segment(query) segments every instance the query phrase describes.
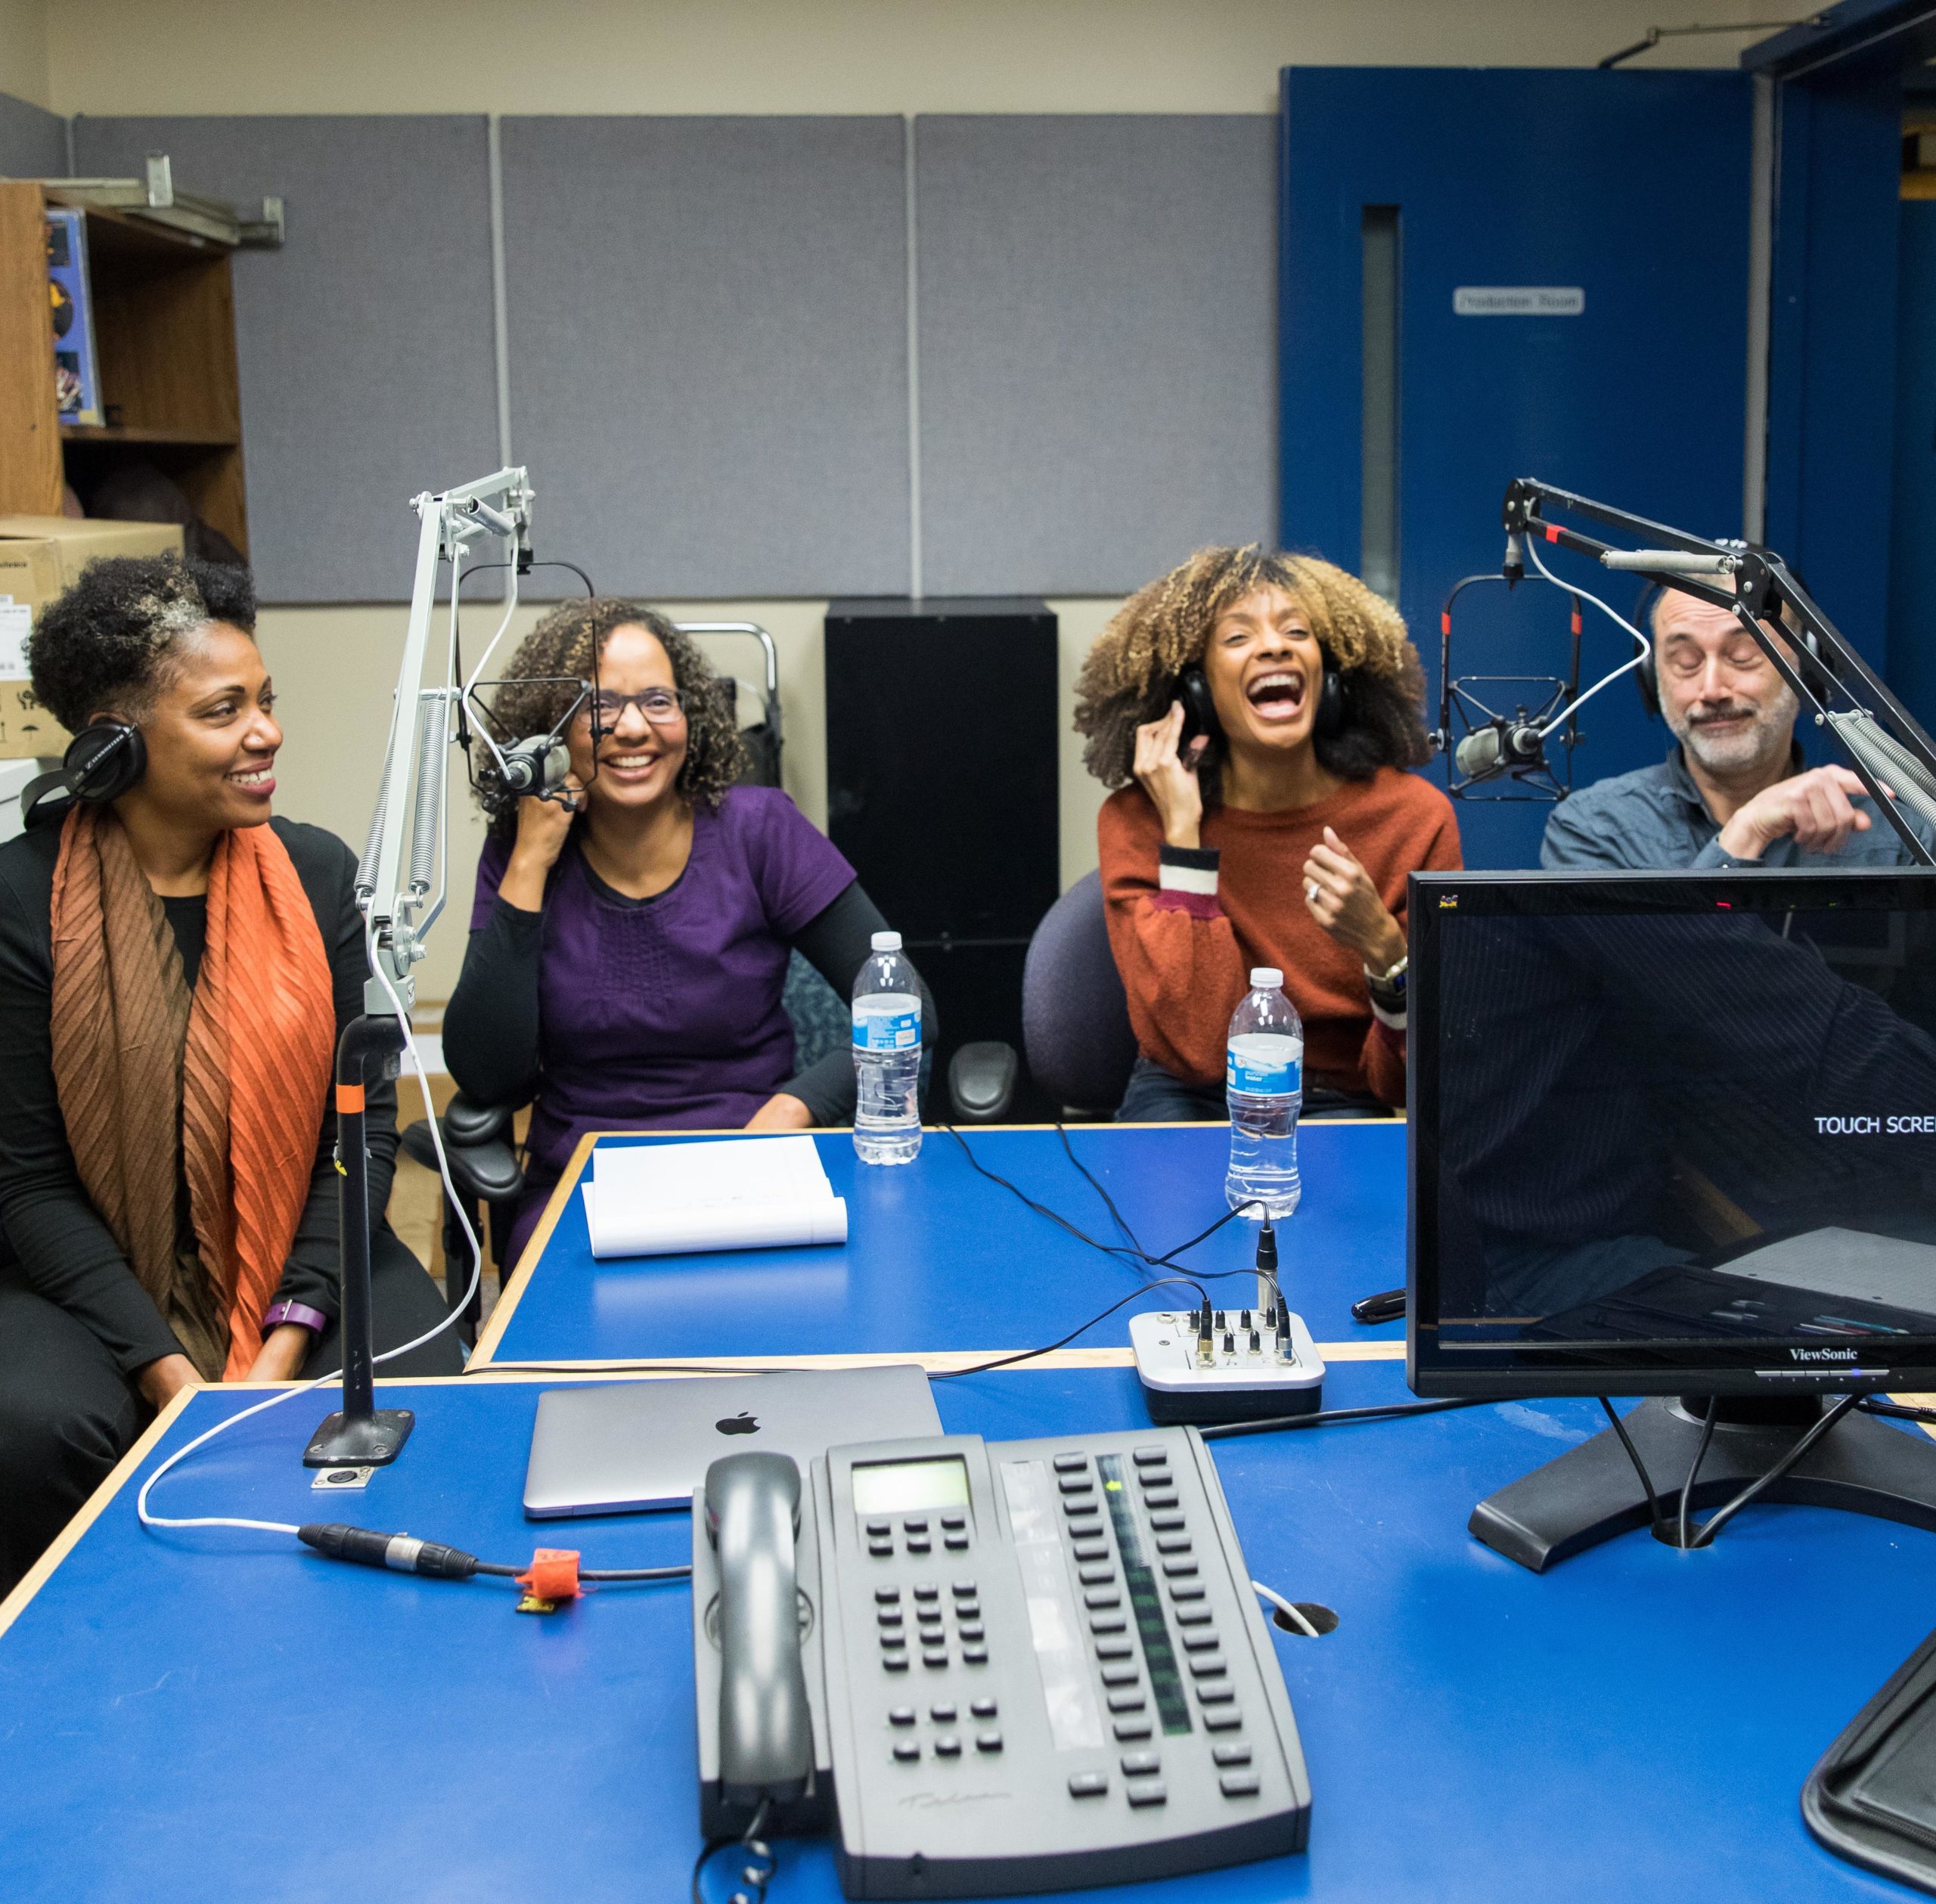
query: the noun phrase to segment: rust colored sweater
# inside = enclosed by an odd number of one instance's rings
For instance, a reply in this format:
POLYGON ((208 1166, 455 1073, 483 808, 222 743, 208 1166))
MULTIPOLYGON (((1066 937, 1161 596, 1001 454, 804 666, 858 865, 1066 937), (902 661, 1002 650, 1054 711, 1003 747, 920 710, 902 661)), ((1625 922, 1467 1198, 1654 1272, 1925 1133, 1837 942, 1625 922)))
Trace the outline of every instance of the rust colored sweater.
POLYGON ((1417 775, 1387 767, 1305 808, 1267 814, 1215 806, 1203 817, 1199 851, 1165 848, 1156 808, 1139 786, 1118 791, 1105 802, 1098 820, 1100 855, 1110 939, 1141 1052, 1167 1071, 1193 1084, 1212 1084, 1223 1077, 1227 1027, 1255 965, 1278 966, 1305 1026, 1306 1075, 1334 1090, 1370 1093, 1395 1108, 1404 1103, 1405 1063, 1403 1017, 1376 1016, 1360 959, 1330 938, 1310 915, 1302 893, 1302 867, 1329 824, 1361 861, 1401 928, 1406 923, 1406 876, 1412 870, 1458 869, 1462 863, 1456 820, 1445 795, 1417 775))

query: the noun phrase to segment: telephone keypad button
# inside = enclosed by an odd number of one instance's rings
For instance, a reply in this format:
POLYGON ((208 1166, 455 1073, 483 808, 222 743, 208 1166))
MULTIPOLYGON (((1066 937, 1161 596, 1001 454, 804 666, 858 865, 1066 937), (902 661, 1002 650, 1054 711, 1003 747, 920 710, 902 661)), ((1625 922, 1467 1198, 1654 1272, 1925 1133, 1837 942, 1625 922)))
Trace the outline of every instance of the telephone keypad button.
POLYGON ((1225 1797, 1232 1798, 1257 1795, 1260 1789, 1260 1779, 1255 1772, 1226 1773, 1220 1779, 1220 1788, 1225 1797))
POLYGON ((1146 1489, 1143 1497, 1146 1506, 1153 1510, 1175 1508, 1178 1498, 1174 1491, 1151 1487, 1146 1489))
POLYGON ((1241 1726, 1242 1720, 1240 1712, 1234 1708, 1205 1712, 1202 1716, 1202 1722, 1205 1730, 1212 1732, 1236 1730, 1241 1726))
POLYGON ((981 1719, 991 1718, 996 1715, 997 1710, 997 1702, 994 1698, 982 1697, 971 1701, 970 1711, 974 1716, 981 1719))
POLYGON ((963 1641, 981 1641, 985 1636, 985 1627, 980 1621, 964 1621, 959 1623, 958 1630, 960 1636, 963 1641))
MULTIPOLYGON (((1214 1630, 1186 1630, 1182 1635, 1181 1643, 1185 1653, 1193 1654, 1213 1651, 1218 1645, 1218 1637, 1214 1630)), ((1208 1617, 1208 1609, 1202 1609, 1205 1619, 1208 1617)))
POLYGON ((1171 1584, 1171 1594, 1172 1600, 1176 1602, 1199 1602, 1205 1597, 1205 1589, 1201 1584, 1181 1581, 1171 1584))
POLYGON ((945 1668, 948 1661, 948 1654, 945 1648, 924 1650, 922 1655, 923 1666, 931 1669, 945 1668))
POLYGON ((1114 1568, 1106 1564, 1084 1566, 1078 1568, 1078 1580, 1084 1586, 1097 1586, 1111 1584, 1115 1578, 1114 1568))
POLYGON ((1136 1685, 1140 1676, 1138 1668, 1133 1664, 1108 1666, 1103 1668, 1100 1677, 1105 1687, 1122 1687, 1136 1685))
POLYGON ((964 1664, 970 1665, 980 1665, 987 1663, 988 1652, 985 1646, 971 1644, 963 1647, 962 1655, 964 1664))
POLYGON ((1079 1540, 1075 1544, 1074 1551, 1078 1562, 1089 1562, 1107 1558, 1109 1551, 1106 1542, 1079 1540))
POLYGON ((991 1729, 977 1732, 976 1742, 978 1751, 985 1753, 999 1752, 1002 1748, 1002 1736, 1000 1731, 991 1729))
POLYGON ((883 1628, 897 1628, 903 1625, 904 1617, 903 1612, 898 1607, 883 1607, 877 1610, 877 1622, 883 1628))
POLYGON ((911 1536, 906 1540, 906 1550, 911 1555, 925 1555, 932 1551, 932 1543, 927 1537, 911 1536))
MULTIPOLYGON (((1187 1534, 1158 1535, 1155 1541, 1156 1549, 1159 1554, 1168 1555, 1187 1554, 1192 1551, 1193 1542, 1187 1534)), ((911 1551, 914 1549, 914 1543, 911 1541, 909 1544, 911 1551)))
POLYGON ((1098 1660, 1106 1661, 1128 1659, 1133 1657, 1134 1649, 1126 1640, 1109 1639, 1098 1639, 1095 1648, 1098 1660))
POLYGON ((939 1609, 924 1606, 917 1610, 917 1618, 925 1636, 930 1630, 937 1633, 941 1630, 944 1617, 939 1609))
POLYGON ((1116 1721, 1113 1727, 1114 1735, 1118 1741, 1128 1742, 1148 1739, 1152 1735, 1152 1725, 1146 1718, 1125 1718, 1116 1721))
POLYGON ((1105 1613, 1093 1615, 1090 1622, 1091 1633, 1100 1636, 1118 1634, 1126 1631, 1125 1619, 1119 1614, 1105 1613))
POLYGON ((967 1550, 969 1542, 965 1534, 950 1534, 945 1537, 944 1545, 946 1549, 951 1552, 960 1552, 967 1550))
POLYGON ((1161 1447, 1145 1446, 1134 1450, 1132 1453, 1132 1462, 1139 1468, 1168 1465, 1168 1450, 1161 1447))
POLYGON ((1155 1774, 1160 1769, 1160 1759, 1156 1751, 1139 1751, 1123 1754, 1119 1761, 1122 1772, 1129 1776, 1145 1776, 1155 1774))
POLYGON ((939 1588, 932 1583, 921 1583, 915 1585, 912 1589, 914 1599, 922 1602, 933 1602, 939 1598, 939 1588))
POLYGON ((1140 1691, 1112 1692, 1107 1695, 1106 1703, 1110 1713, 1118 1714, 1140 1712, 1146 1707, 1146 1700, 1140 1691))
POLYGON ((929 1530, 929 1523, 925 1517, 908 1517, 904 1518, 902 1524, 905 1532, 912 1534, 926 1534, 929 1530))
POLYGON ((1066 1496, 1086 1496, 1094 1493, 1094 1483, 1085 1475, 1065 1475, 1060 1478, 1058 1484, 1061 1493, 1066 1496))
POLYGON ((1213 1618, 1212 1611, 1206 1606, 1192 1604, 1173 1608, 1173 1617, 1179 1628, 1189 1629, 1208 1624, 1213 1618))
POLYGON ((939 1518, 942 1527, 946 1531, 959 1531, 966 1528, 966 1515, 959 1512, 943 1513, 939 1518))
POLYGON ((1072 1521, 1098 1514, 1100 1510, 1097 1503, 1092 1499, 1075 1499, 1064 1501, 1063 1506, 1066 1514, 1072 1521))
POLYGON ((886 1670, 893 1673, 904 1672, 908 1670, 908 1661, 905 1653, 893 1653, 883 1656, 883 1664, 886 1670))
POLYGON ((895 1551, 892 1541, 870 1541, 867 1545, 870 1556, 876 1558, 891 1558, 895 1551))
POLYGON ((1150 1522, 1153 1530, 1158 1533, 1173 1533, 1184 1530, 1187 1524, 1184 1515, 1174 1510, 1150 1514, 1150 1522))
POLYGON ((869 1537, 877 1538, 888 1537, 892 1531, 890 1523, 880 1521, 870 1521, 866 1524, 865 1530, 869 1537))
POLYGON ((952 1701, 939 1701, 930 1706, 929 1711, 931 1718, 939 1723, 953 1723, 957 1717, 957 1707, 952 1701))
POLYGON ((890 1651, 904 1648, 908 1644, 906 1635, 903 1633, 892 1631, 885 1631, 880 1635, 880 1644, 884 1651, 890 1651))
POLYGON ((946 1758, 959 1757, 962 1751, 961 1742, 958 1736, 950 1734, 939 1735, 933 1742, 933 1750, 937 1757, 946 1758))
POLYGON ((969 1580, 956 1580, 951 1583, 950 1592, 956 1599, 970 1599, 976 1597, 978 1592, 978 1586, 975 1581, 969 1580))
MULTIPOLYGON (((1197 1689, 1199 1704, 1205 1707, 1208 1707, 1230 1704, 1234 1701, 1234 1690, 1227 1685, 1200 1685, 1197 1689)), ((1193 1670, 1196 1670, 1196 1663, 1193 1663, 1193 1670)))
POLYGON ((1107 1589, 1091 1589, 1084 1592, 1083 1597, 1085 1607, 1092 1611, 1112 1609, 1121 1605, 1121 1594, 1112 1586, 1107 1589))
POLYGON ((1247 1743, 1216 1744, 1212 1749, 1213 1760, 1219 1767, 1249 1766, 1252 1759, 1252 1749, 1247 1743))
POLYGON ((1187 1661, 1191 1676, 1200 1680, 1222 1679, 1227 1673, 1226 1661, 1219 1655, 1191 1658, 1187 1661))
POLYGON ((1171 1579, 1193 1577, 1199 1570, 1194 1559, 1165 1558, 1162 1564, 1165 1577, 1171 1579))
POLYGON ((917 1714, 912 1707, 903 1705, 890 1709, 888 1716, 891 1724, 898 1727, 911 1726, 916 1723, 917 1714))
POLYGON ((1068 1779, 1068 1788, 1071 1795, 1078 1797, 1100 1797, 1106 1793, 1108 1784, 1107 1775, 1101 1772, 1091 1771, 1072 1774, 1068 1779))
POLYGON ((1053 1457, 1053 1467, 1059 1474, 1085 1471, 1087 1467, 1087 1457, 1081 1453, 1065 1452, 1053 1457))
POLYGON ((916 1740, 903 1738, 895 1740, 892 1747, 893 1755, 895 1760, 904 1763, 918 1760, 920 1755, 920 1747, 916 1740))
POLYGON ((1131 1806, 1139 1808, 1162 1805, 1166 1802, 1166 1788, 1159 1778, 1134 1782, 1126 1788, 1128 1801, 1131 1806))

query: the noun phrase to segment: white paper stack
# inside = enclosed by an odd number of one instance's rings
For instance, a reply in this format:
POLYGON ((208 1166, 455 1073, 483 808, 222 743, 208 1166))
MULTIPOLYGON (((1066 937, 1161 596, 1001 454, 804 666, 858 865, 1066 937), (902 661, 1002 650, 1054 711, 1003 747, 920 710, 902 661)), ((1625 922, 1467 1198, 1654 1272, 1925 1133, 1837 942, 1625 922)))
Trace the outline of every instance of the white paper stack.
POLYGON ((834 1195, 811 1137, 799 1135, 691 1143, 599 1146, 593 1153, 592 1171, 582 1188, 593 1254, 603 1257, 844 1242, 847 1234, 846 1205, 834 1195))

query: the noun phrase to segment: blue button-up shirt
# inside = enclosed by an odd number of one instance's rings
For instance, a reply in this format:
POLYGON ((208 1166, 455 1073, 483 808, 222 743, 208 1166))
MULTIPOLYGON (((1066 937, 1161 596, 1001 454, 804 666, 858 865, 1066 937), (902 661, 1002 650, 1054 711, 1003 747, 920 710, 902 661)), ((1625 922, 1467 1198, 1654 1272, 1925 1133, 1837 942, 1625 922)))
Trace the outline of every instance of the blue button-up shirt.
MULTIPOLYGON (((1780 836, 1754 861, 1739 861, 1719 846, 1720 826, 1710 814, 1676 744, 1663 763, 1597 782, 1556 805, 1544 831, 1540 864, 1548 869, 1590 870, 1722 869, 1745 864, 1776 868, 1816 867, 1869 868, 1917 864, 1889 822, 1865 796, 1852 796, 1852 804, 1871 818, 1867 831, 1851 831, 1838 853, 1801 851, 1792 835, 1780 836)), ((1927 845, 1936 839, 1936 833, 1911 814, 1910 825, 1927 845)), ((1798 746, 1792 769, 1801 771, 1804 763, 1798 746)))

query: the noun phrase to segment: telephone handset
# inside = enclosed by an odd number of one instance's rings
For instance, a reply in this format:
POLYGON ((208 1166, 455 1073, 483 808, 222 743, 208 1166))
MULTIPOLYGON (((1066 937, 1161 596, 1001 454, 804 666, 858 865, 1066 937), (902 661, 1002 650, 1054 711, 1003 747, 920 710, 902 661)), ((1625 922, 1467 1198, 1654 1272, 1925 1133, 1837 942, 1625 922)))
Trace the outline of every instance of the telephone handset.
POLYGON ((710 1468, 693 1518, 693 1607, 702 1829, 709 1839, 743 1834, 764 1802, 764 1834, 833 1830, 842 1888, 852 1898, 926 1898, 1060 1889, 1181 1874, 1304 1848, 1309 1789, 1289 1698, 1207 1448, 1193 1429, 1176 1428, 992 1444, 964 1435, 838 1447, 814 1462, 807 1495, 786 1456, 728 1456, 710 1468))

